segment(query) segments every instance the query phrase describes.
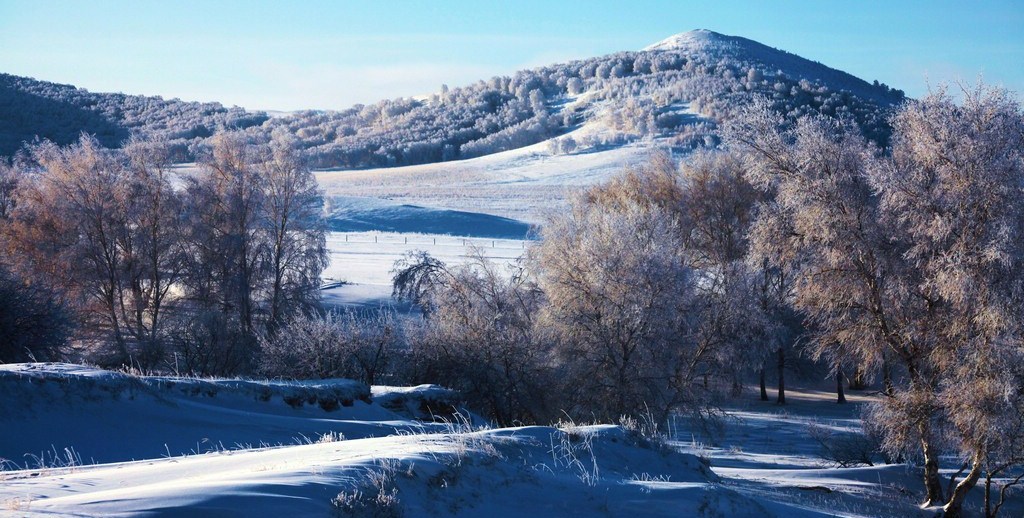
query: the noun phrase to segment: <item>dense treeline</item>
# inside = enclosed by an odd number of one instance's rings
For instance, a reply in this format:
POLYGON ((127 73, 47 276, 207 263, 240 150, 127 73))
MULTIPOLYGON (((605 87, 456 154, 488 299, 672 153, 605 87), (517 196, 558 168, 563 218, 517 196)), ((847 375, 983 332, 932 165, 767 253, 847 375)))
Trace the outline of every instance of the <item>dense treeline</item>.
POLYGON ((11 156, 25 144, 41 139, 64 145, 75 143, 83 132, 94 136, 99 143, 108 148, 118 148, 133 135, 168 140, 174 161, 186 161, 196 158, 189 146, 207 140, 217 131, 246 128, 264 123, 268 118, 265 113, 247 111, 239 107, 226 108, 218 103, 185 102, 176 99, 166 100, 161 97, 90 92, 79 88, 0 73, 0 121, 0 156, 11 156))
POLYGON ((152 97, 89 93, 81 89, 6 75, 0 76, 0 118, 11 122, 0 131, 0 155, 9 155, 36 135, 63 144, 72 143, 82 130, 94 135, 106 147, 116 147, 130 135, 167 138, 178 160, 190 160, 202 154, 202 144, 218 130, 244 129, 255 140, 267 139, 274 131, 290 133, 307 150, 313 167, 363 168, 416 164, 474 157, 533 144, 565 133, 586 120, 600 120, 613 131, 581 141, 555 141, 557 152, 577 152, 644 138, 665 137, 677 149, 714 146, 720 142, 719 125, 733 118, 757 96, 769 96, 774 110, 792 120, 809 113, 852 117, 870 139, 884 145, 890 132, 886 117, 889 109, 903 100, 903 93, 878 84, 871 85, 849 75, 746 39, 698 31, 691 45, 670 49, 620 53, 518 72, 510 77, 496 77, 460 88, 447 88, 424 98, 400 98, 338 111, 306 111, 275 118, 213 103, 189 103, 152 97))
POLYGON ((810 113, 853 117, 871 139, 884 144, 890 131, 886 120, 888 109, 902 101, 903 93, 878 84, 871 85, 849 75, 745 39, 702 32, 697 45, 682 48, 621 53, 518 72, 511 77, 497 77, 461 88, 447 89, 423 99, 397 99, 337 112, 306 112, 270 120, 260 129, 285 127, 308 146, 318 166, 355 168, 414 164, 472 157, 529 145, 566 132, 585 120, 601 119, 616 131, 595 141, 573 143, 576 151, 648 137, 671 137, 673 146, 688 148, 716 145, 719 141, 718 124, 728 120, 759 94, 772 98, 772 108, 791 119, 810 113), (683 109, 687 103, 704 118, 699 121, 683 109))
POLYGON ((309 311, 318 305, 319 274, 326 265, 321 194, 295 142, 285 135, 259 144, 236 132, 215 135, 198 174, 186 178, 172 177, 167 141, 130 141, 121 152, 105 149, 95 138, 84 136, 75 144, 63 148, 49 141, 34 145, 15 163, 0 167, 0 184, 3 188, 0 233, 3 305, 16 309, 0 319, 28 330, 48 314, 53 322, 19 338, 20 334, 5 335, 0 361, 53 359, 66 343, 94 362, 152 368, 174 367, 187 372, 224 374, 251 371, 259 335, 272 330, 294 312, 309 311), (28 324, 16 316, 18 308, 27 308, 28 324), (23 285, 10 299, 11 283, 23 285))

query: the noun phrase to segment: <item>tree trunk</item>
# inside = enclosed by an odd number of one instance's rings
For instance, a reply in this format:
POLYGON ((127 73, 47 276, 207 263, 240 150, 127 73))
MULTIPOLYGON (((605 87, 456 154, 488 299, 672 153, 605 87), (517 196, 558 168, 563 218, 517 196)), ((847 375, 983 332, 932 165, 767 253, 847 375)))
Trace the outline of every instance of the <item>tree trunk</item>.
POLYGON ((885 395, 892 397, 895 393, 892 378, 891 366, 887 354, 883 354, 883 363, 882 367, 883 373, 883 386, 885 395))
POLYGON ((844 404, 847 402, 844 391, 843 381, 844 375, 842 369, 837 369, 836 375, 837 395, 837 404, 844 404))
POLYGON ((945 518, 960 518, 963 514, 963 503, 967 495, 976 484, 980 477, 982 469, 982 463, 980 457, 976 456, 972 460, 972 465, 971 470, 965 478, 961 481, 957 485, 950 496, 949 501, 943 508, 945 518))
POLYGON ((768 401, 769 399, 766 386, 766 370, 764 366, 760 369, 760 401, 768 401))
POLYGON ((995 515, 993 514, 991 504, 992 474, 991 472, 987 472, 986 474, 984 490, 984 500, 985 518, 994 518, 995 515))
POLYGON ((785 381, 784 374, 786 362, 785 359, 785 352, 783 347, 779 347, 777 352, 778 360, 778 391, 777 404, 782 405, 786 404, 785 397, 785 381))
POLYGON ((922 451, 924 458, 924 470, 923 474, 926 491, 926 500, 923 505, 926 507, 937 505, 944 502, 942 485, 939 472, 938 453, 935 451, 930 443, 929 431, 927 425, 921 425, 921 439, 922 451))
POLYGON ((130 362, 130 353, 128 350, 126 341, 123 336, 116 310, 116 304, 114 298, 114 288, 110 288, 110 293, 105 295, 108 314, 108 318, 110 321, 114 335, 115 343, 119 352, 122 355, 121 362, 130 362))

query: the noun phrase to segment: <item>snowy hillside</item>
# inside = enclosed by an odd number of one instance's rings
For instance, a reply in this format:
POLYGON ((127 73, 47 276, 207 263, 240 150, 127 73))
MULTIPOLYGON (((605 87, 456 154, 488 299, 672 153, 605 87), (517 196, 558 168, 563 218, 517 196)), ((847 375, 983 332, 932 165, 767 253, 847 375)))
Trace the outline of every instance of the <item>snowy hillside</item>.
POLYGON ((748 516, 762 515, 758 505, 728 489, 694 455, 661 453, 617 427, 536 427, 475 431, 467 424, 429 424, 389 411, 446 404, 449 393, 428 386, 407 390, 382 387, 374 390, 343 380, 308 383, 292 383, 138 377, 66 364, 13 364, 0 369, 5 398, 5 425, 0 433, 4 469, 0 496, 4 509, 28 515, 78 514, 103 515, 236 513, 247 516, 327 515, 338 493, 371 492, 369 471, 385 479, 385 492, 397 488, 397 505, 409 516, 450 516, 490 513, 513 516, 539 512, 581 515, 662 507, 660 514, 682 505, 703 506, 748 516), (494 488, 483 498, 480 490, 494 488))
POLYGON ((339 111, 309 110, 269 115, 212 103, 204 104, 133 95, 97 93, 23 77, 0 75, 0 118, 13 122, 0 130, 0 155, 11 155, 23 144, 38 136, 67 144, 83 131, 97 135, 105 146, 116 147, 131 134, 169 138, 179 162, 197 158, 213 134, 222 129, 243 130, 255 139, 265 139, 276 130, 293 134, 310 154, 316 167, 354 169, 451 162, 522 148, 571 133, 580 126, 600 120, 613 131, 598 138, 576 139, 568 149, 593 151, 650 138, 667 138, 671 146, 680 150, 716 144, 717 126, 758 95, 770 98, 779 112, 795 117, 803 113, 845 111, 859 123, 870 138, 883 142, 890 131, 884 115, 904 98, 902 93, 744 38, 698 30, 673 36, 639 51, 623 52, 526 70, 427 95, 390 99, 339 111), (707 120, 694 126, 672 108, 680 103, 692 103, 707 120))
MULTIPOLYGON (((317 172, 317 180, 328 196, 355 196, 380 199, 396 204, 409 204, 437 209, 465 211, 522 221, 518 224, 497 220, 481 220, 471 228, 460 222, 449 227, 432 220, 441 214, 435 213, 418 214, 414 231, 490 237, 513 237, 511 232, 520 231, 518 237, 524 237, 525 224, 540 224, 547 212, 563 209, 568 192, 604 181, 627 167, 640 165, 664 144, 653 141, 587 152, 556 155, 550 152, 548 142, 467 160, 399 167, 349 171, 328 170, 317 172)), ((394 231, 398 225, 360 214, 355 210, 332 213, 333 227, 340 229, 394 231), (358 226, 358 220, 376 220, 373 226, 358 226)))
POLYGON ((703 29, 699 29, 674 35, 644 48, 648 52, 677 52, 689 54, 712 53, 731 56, 737 59, 749 59, 758 62, 760 68, 776 73, 780 71, 789 76, 829 86, 834 89, 844 90, 858 96, 870 99, 883 104, 891 103, 895 98, 891 92, 849 74, 806 59, 783 50, 776 49, 743 37, 726 35, 703 29))

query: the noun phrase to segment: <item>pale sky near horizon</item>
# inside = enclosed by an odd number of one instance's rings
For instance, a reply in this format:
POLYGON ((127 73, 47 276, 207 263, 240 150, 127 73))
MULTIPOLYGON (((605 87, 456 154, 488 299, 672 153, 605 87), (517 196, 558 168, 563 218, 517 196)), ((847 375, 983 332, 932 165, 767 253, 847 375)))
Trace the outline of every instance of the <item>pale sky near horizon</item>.
POLYGON ((932 85, 957 81, 973 83, 979 78, 1024 94, 1024 1, 883 1, 839 2, 706 0, 649 2, 465 1, 329 1, 283 2, 230 0, 138 1, 0 0, 0 72, 78 86, 93 91, 153 95, 271 110, 343 109, 355 104, 437 91, 441 84, 457 86, 526 68, 644 47, 673 34, 699 28, 749 38, 840 69, 869 81, 876 79, 918 97, 932 85))

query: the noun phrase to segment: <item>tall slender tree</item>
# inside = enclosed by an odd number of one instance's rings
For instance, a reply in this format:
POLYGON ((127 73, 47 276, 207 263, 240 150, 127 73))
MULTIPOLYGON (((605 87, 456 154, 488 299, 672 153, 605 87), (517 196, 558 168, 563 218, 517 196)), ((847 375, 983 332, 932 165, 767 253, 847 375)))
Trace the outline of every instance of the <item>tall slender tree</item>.
POLYGON ((326 230, 323 215, 323 196, 295 140, 286 134, 277 134, 270 144, 264 147, 257 166, 264 183, 264 201, 261 207, 262 225, 267 235, 268 256, 265 263, 270 276, 269 311, 269 323, 274 327, 295 310, 308 310, 319 302, 319 284, 320 274, 327 264, 325 237, 326 230))

